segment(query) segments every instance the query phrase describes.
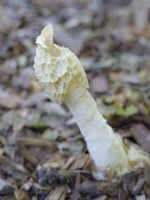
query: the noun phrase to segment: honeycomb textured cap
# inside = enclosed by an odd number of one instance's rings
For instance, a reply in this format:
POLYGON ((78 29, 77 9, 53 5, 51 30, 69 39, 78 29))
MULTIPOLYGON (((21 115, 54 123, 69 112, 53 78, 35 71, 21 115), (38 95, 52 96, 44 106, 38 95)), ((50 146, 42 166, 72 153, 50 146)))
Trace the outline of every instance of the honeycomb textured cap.
POLYGON ((49 97, 53 102, 57 102, 61 103, 64 101, 64 97, 72 81, 77 80, 73 82, 77 83, 77 87, 83 87, 88 88, 88 81, 86 77, 86 75, 82 66, 79 60, 75 55, 75 54, 68 49, 69 48, 61 47, 53 43, 53 29, 52 25, 48 25, 42 30, 40 35, 38 36, 36 41, 37 45, 36 54, 34 62, 34 65, 35 73, 41 85, 45 90, 49 97))

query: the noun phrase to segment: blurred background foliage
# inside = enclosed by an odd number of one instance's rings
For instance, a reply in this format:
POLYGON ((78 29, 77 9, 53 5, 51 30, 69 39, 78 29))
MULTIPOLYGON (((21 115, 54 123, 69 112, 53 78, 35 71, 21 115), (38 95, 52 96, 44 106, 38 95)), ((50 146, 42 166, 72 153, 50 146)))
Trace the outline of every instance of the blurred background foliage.
MULTIPOLYGON (((39 169, 46 168, 53 168, 59 170, 63 168, 65 170, 86 168, 90 162, 87 153, 86 147, 83 140, 80 135, 78 128, 68 109, 63 105, 59 105, 51 103, 37 82, 34 74, 33 65, 36 45, 35 41, 41 30, 41 29, 51 22, 54 26, 55 36, 55 42, 60 45, 70 48, 80 59, 87 74, 90 84, 90 91, 98 103, 98 108, 106 118, 111 126, 125 138, 127 138, 135 142, 148 152, 150 152, 150 58, 150 0, 112 0, 42 0, 1 0, 0 3, 0 160, 1 164, 0 167, 1 177, 9 182, 16 184, 18 188, 23 187, 28 177, 35 173, 36 181, 41 184, 41 178, 44 172, 39 175, 39 169), (80 155, 80 159, 75 158, 80 155)), ((15 198, 20 200, 18 189, 15 198)))

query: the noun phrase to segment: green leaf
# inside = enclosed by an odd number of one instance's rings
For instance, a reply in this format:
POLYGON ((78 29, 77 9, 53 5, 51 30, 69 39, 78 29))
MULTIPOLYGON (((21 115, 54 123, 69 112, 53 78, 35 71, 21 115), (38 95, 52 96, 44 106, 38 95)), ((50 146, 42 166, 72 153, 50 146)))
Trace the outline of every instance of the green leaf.
POLYGON ((133 105, 131 105, 125 108, 126 109, 122 108, 118 108, 117 110, 117 113, 116 114, 121 116, 125 116, 128 117, 133 115, 137 113, 138 112, 137 108, 133 105))
POLYGON ((28 117, 27 122, 27 126, 34 129, 44 129, 48 128, 48 126, 43 120, 41 116, 41 113, 37 111, 36 112, 32 112, 28 117))

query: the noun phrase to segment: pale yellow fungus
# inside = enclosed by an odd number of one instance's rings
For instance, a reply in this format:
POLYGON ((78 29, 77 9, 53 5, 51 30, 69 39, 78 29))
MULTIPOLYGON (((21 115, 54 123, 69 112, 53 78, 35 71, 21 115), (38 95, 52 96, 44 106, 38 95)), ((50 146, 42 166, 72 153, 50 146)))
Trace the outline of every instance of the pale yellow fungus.
POLYGON ((92 172, 97 180, 107 178, 111 173, 114 177, 120 176, 133 170, 139 168, 143 168, 145 164, 150 163, 150 160, 147 154, 138 147, 133 145, 129 145, 125 144, 119 134, 113 132, 112 128, 108 125, 106 121, 100 113, 97 108, 96 103, 88 91, 88 82, 83 68, 79 60, 74 53, 67 48, 59 46, 53 43, 53 29, 52 25, 48 25, 43 29, 41 33, 38 37, 36 41, 37 45, 36 55, 35 60, 34 67, 37 78, 51 100, 54 102, 64 103, 68 106, 76 120, 82 134, 86 142, 90 155, 94 162, 97 170, 92 172))

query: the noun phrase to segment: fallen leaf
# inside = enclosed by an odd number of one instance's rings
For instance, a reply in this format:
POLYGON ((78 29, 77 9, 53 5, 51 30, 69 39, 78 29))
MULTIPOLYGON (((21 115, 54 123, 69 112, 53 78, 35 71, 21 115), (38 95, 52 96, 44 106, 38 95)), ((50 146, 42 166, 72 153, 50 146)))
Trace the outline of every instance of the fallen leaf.
POLYGON ((130 131, 136 141, 145 151, 150 152, 150 129, 149 129, 145 126, 142 124, 135 124, 131 127, 130 131))
POLYGON ((107 92, 109 88, 109 84, 107 78, 103 75, 98 75, 100 76, 93 77, 92 81, 91 82, 91 89, 93 92, 104 93, 102 92, 107 92))

